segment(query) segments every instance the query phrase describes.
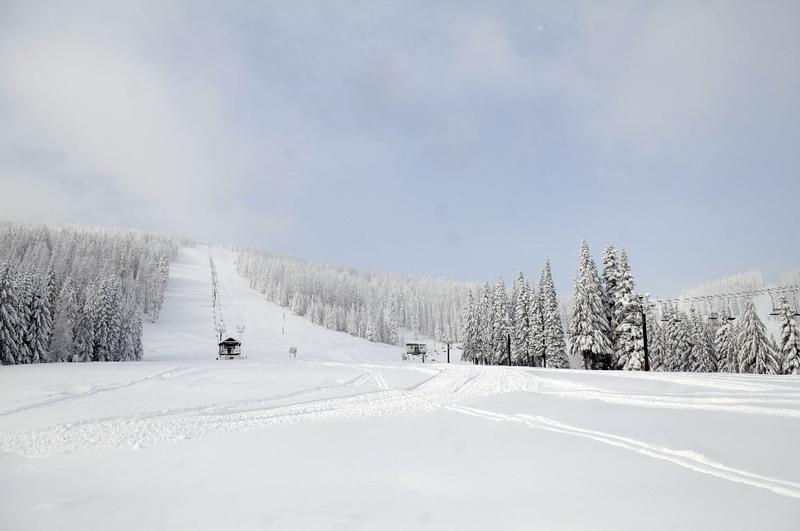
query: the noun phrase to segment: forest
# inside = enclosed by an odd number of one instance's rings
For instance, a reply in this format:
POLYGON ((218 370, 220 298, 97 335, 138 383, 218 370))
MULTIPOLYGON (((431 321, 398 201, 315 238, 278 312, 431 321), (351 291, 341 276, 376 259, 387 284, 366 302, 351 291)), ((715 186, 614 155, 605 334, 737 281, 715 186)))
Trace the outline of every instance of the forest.
POLYGON ((469 293, 465 313, 463 338, 465 359, 480 364, 500 364, 563 368, 570 366, 568 354, 586 369, 602 369, 775 374, 800 374, 800 333, 796 295, 796 274, 785 274, 773 291, 762 287, 760 275, 728 279, 725 283, 708 285, 670 301, 657 301, 636 292, 628 254, 608 244, 603 253, 603 270, 599 272, 587 242, 582 241, 575 286, 565 319, 559 309, 549 266, 546 262, 538 287, 533 286, 519 273, 509 294, 501 279, 492 289, 487 282, 481 289, 469 293), (753 298, 765 294, 774 300, 770 316, 778 321, 780 333, 778 340, 770 336, 756 310, 753 298), (734 286, 741 290, 732 298, 723 295, 734 286), (648 358, 645 365, 645 327, 648 358))
POLYGON ((4 364, 19 364, 51 362, 119 361, 136 360, 142 358, 142 319, 156 322, 163 302, 170 262, 176 255, 180 240, 174 237, 124 230, 71 226, 53 226, 0 223, 0 361, 4 364))
POLYGON ((237 267, 240 275, 249 281, 251 288, 265 295, 267 299, 332 330, 341 331, 376 342, 399 344, 406 333, 413 336, 459 341, 462 328, 463 309, 472 286, 468 284, 410 275, 370 273, 351 268, 312 263, 307 260, 244 249, 238 256, 237 267))

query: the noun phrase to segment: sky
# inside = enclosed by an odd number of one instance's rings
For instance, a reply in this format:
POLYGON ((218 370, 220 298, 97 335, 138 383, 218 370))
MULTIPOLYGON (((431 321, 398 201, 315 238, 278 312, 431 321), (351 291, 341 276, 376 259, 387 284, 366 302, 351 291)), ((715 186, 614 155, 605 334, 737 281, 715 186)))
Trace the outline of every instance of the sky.
POLYGON ((0 220, 97 224, 177 233, 205 240, 256 247, 330 263, 472 281, 511 279, 519 269, 536 278, 549 257, 560 295, 571 293, 580 240, 586 238, 598 260, 606 243, 627 249, 638 288, 657 296, 676 296, 683 288, 729 274, 759 269, 768 281, 800 266, 800 1, 672 1, 622 2, 519 1, 360 2, 0 1, 0 220))

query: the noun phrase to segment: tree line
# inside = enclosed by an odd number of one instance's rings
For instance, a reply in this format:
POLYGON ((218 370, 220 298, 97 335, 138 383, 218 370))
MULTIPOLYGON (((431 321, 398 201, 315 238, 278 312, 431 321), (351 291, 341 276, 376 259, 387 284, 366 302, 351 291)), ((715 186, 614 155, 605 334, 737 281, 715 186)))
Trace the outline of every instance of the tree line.
POLYGON ((0 223, 0 363, 17 364, 48 362, 112 361, 139 360, 142 356, 142 318, 157 320, 163 302, 170 262, 177 253, 179 240, 172 237, 129 231, 88 227, 59 227, 10 223, 0 223))
POLYGON ((289 309, 293 312, 329 329, 341 331, 376 342, 398 344, 404 329, 415 336, 431 337, 441 340, 460 340, 462 310, 470 288, 469 284, 409 275, 371 273, 351 268, 312 263, 303 259, 277 255, 251 250, 244 250, 239 253, 236 263, 239 274, 249 282, 251 288, 263 294, 269 300, 289 309))
POLYGON ((478 364, 501 364, 563 368, 569 367, 561 318, 549 261, 546 261, 537 286, 532 285, 520 271, 509 294, 501 278, 492 289, 488 283, 484 283, 481 289, 469 293, 465 310, 462 359, 478 364))
POLYGON ((587 242, 582 241, 580 248, 576 280, 567 318, 562 322, 548 261, 545 266, 538 286, 532 286, 520 272, 509 293, 501 279, 492 290, 487 283, 479 290, 469 293, 464 322, 464 359, 480 364, 504 364, 561 368, 569 367, 564 331, 566 327, 570 355, 587 370, 644 370, 644 324, 645 318, 650 369, 659 371, 732 372, 767 374, 800 374, 800 329, 797 322, 800 313, 784 297, 777 312, 781 331, 779 343, 769 336, 752 300, 744 300, 742 313, 737 319, 729 312, 703 314, 699 308, 690 307, 685 311, 675 304, 663 306, 660 312, 647 298, 636 292, 629 259, 625 251, 608 244, 603 253, 602 272, 599 272, 587 242))

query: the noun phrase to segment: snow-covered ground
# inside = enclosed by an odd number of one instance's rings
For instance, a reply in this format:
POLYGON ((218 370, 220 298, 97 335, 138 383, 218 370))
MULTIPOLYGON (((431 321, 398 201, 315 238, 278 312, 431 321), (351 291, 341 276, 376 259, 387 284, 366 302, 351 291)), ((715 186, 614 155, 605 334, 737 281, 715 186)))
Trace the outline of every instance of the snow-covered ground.
POLYGON ((244 324, 246 360, 216 361, 207 248, 183 249, 173 267, 160 322, 146 327, 145 362, 0 367, 0 529, 638 529, 797 529, 800 521, 800 380, 787 376, 605 373, 401 362, 400 348, 372 343, 321 328, 263 300, 235 273, 233 252, 212 250, 219 274, 222 310, 229 332, 244 324), (288 359, 288 346, 298 347, 298 359, 288 359))

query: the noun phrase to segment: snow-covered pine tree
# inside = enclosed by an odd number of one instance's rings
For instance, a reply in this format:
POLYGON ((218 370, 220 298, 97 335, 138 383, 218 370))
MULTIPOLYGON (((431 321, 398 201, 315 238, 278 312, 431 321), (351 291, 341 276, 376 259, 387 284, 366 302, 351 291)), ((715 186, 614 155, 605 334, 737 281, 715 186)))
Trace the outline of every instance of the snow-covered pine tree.
POLYGON ((710 342, 705 322, 702 315, 693 307, 691 309, 690 334, 691 348, 686 370, 694 372, 714 372, 717 370, 714 349, 710 342))
POLYGON ((419 334, 420 330, 420 308, 419 304, 417 300, 413 300, 411 304, 410 313, 410 321, 409 326, 411 330, 415 337, 419 334))
POLYGON ((334 310, 330 305, 325 307, 324 315, 323 326, 330 330, 336 330, 337 326, 336 319, 336 315, 334 310))
POLYGON ((616 339, 616 331, 617 327, 616 316, 616 308, 618 297, 617 291, 621 278, 620 268, 618 267, 617 252, 612 244, 608 244, 604 250, 603 259, 602 286, 602 295, 603 305, 611 332, 611 339, 615 354, 619 349, 616 339))
POLYGON ((648 342, 648 348, 650 367, 651 371, 665 371, 664 360, 664 327, 660 325, 656 316, 653 312, 648 311, 647 316, 648 342))
POLYGON ((483 286, 479 309, 480 323, 479 321, 480 337, 478 348, 479 363, 488 365, 491 361, 491 356, 493 352, 494 314, 493 315, 494 305, 494 292, 486 281, 483 286))
POLYGON ((76 320, 74 329, 73 344, 73 357, 69 360, 80 362, 92 361, 94 350, 94 313, 92 310, 91 301, 86 300, 85 296, 79 303, 79 308, 76 314, 76 320))
POLYGON ((388 338, 388 343, 392 345, 397 345, 399 341, 397 321, 394 311, 390 310, 388 312, 387 326, 388 338))
POLYGON ((513 316, 513 330, 512 353, 514 363, 518 365, 531 365, 530 360, 530 348, 529 293, 530 286, 525 280, 523 274, 520 272, 515 283, 515 298, 513 302, 514 309, 513 316))
POLYGON ((560 312, 549 260, 547 259, 544 265, 539 284, 539 293, 543 324, 546 366, 554 368, 569 368, 569 362, 566 352, 566 348, 560 312))
POLYGON ((641 313, 641 304, 636 293, 627 255, 623 249, 619 255, 619 260, 616 273, 611 273, 612 277, 616 274, 616 282, 613 307, 614 318, 612 322, 616 324, 616 331, 614 335, 616 347, 615 355, 617 368, 628 370, 643 370, 644 358, 641 313))
POLYGON ((773 334, 770 334, 769 340, 771 351, 773 352, 775 361, 774 365, 775 369, 775 374, 784 374, 783 359, 782 352, 773 334))
POLYGON ((717 329, 715 336, 715 350, 717 357, 718 371, 723 372, 735 373, 739 372, 738 355, 738 347, 736 326, 732 320, 729 320, 727 314, 723 314, 721 318, 723 321, 722 325, 717 329))
POLYGON ((492 343, 493 348, 492 353, 492 364, 504 364, 508 363, 506 350, 508 338, 510 331, 508 311, 509 306, 508 301, 508 296, 505 284, 502 279, 499 279, 495 286, 493 302, 492 322, 493 326, 492 343))
POLYGON ((462 361, 467 361, 472 362, 474 359, 475 341, 476 333, 475 310, 474 293, 470 291, 467 297, 467 301, 463 309, 465 315, 463 320, 464 326, 462 333, 462 352, 461 357, 462 361))
MULTIPOLYGON (((518 292, 524 287, 524 275, 520 270, 517 274, 512 284, 509 302, 508 311, 509 323, 512 333, 514 329, 516 306, 516 302, 518 297, 518 292)), ((513 333, 512 335, 512 350, 513 348, 513 333)))
POLYGON ((529 321, 530 325, 529 338, 532 361, 532 366, 544 366, 544 359, 546 352, 546 345, 544 316, 543 316, 539 289, 532 286, 529 292, 529 321))
POLYGON ((15 283, 17 287, 17 312, 20 328, 18 334, 19 340, 17 344, 18 350, 16 355, 17 363, 26 364, 33 362, 33 354, 27 332, 31 325, 30 318, 32 313, 33 291, 33 282, 31 270, 25 266, 21 266, 15 273, 15 283))
POLYGON ((55 315, 49 348, 48 359, 51 361, 71 361, 73 353, 73 329, 75 321, 77 306, 76 292, 74 284, 71 278, 67 278, 62 285, 60 292, 56 300, 55 311, 55 315))
POLYGON ((739 359, 740 371, 744 373, 769 374, 774 374, 778 372, 777 360, 769 341, 764 324, 759 318, 752 300, 748 300, 741 318, 741 322, 739 326, 739 346, 740 350, 739 359))
POLYGON ((688 358, 691 349, 691 345, 689 337, 688 322, 687 316, 676 308, 671 308, 668 314, 668 321, 665 328, 665 367, 667 371, 675 372, 688 370, 685 366, 685 362, 688 358))
MULTIPOLYGON (((367 318, 367 313, 364 309, 360 309, 358 316, 358 336, 364 338, 368 337, 367 336, 368 323, 367 318)), ((314 322, 313 318, 311 322, 314 322)))
POLYGON ((353 336, 358 336, 358 313, 355 307, 355 304, 353 303, 348 310, 346 316, 346 332, 353 336))
POLYGON ((373 309, 368 307, 366 317, 366 327, 365 338, 370 341, 376 341, 375 319, 374 318, 373 309))
POLYGON ((795 318, 795 311, 789 304, 787 299, 783 297, 780 316, 781 322, 781 343, 780 347, 783 358, 783 373, 796 375, 800 374, 800 329, 795 318))
POLYGON ((94 326, 95 326, 93 336, 94 340, 93 361, 119 361, 118 350, 121 334, 120 301, 120 289, 119 280, 114 277, 107 277, 101 281, 93 298, 94 326))
POLYGON ((24 332, 25 336, 24 341, 28 348, 31 363, 37 363, 47 361, 48 345, 52 328, 52 319, 50 313, 48 295, 46 291, 47 287, 43 279, 33 276, 31 293, 29 297, 28 310, 27 328, 24 332))
POLYGON ((135 300, 133 291, 123 294, 121 302, 118 308, 120 313, 120 337, 117 349, 114 358, 120 361, 128 361, 141 359, 142 351, 141 339, 142 331, 141 315, 138 305, 135 300))
POLYGON ((602 291, 595 264, 591 256, 587 242, 583 240, 581 244, 579 262, 573 299, 573 313, 571 323, 571 349, 574 356, 583 358, 585 369, 609 369, 612 353, 612 346, 609 337, 609 326, 602 300, 602 291))
POLYGON ((52 257, 49 262, 45 278, 45 293, 47 304, 51 319, 51 324, 49 336, 47 338, 47 361, 57 361, 50 357, 50 343, 52 340, 53 330, 55 323, 55 316, 58 297, 60 290, 55 268, 55 261, 52 257))
POLYGON ((22 329, 18 313, 18 303, 13 273, 8 262, 2 262, 0 266, 0 363, 5 364, 18 364, 18 346, 21 341, 19 333, 22 329))

